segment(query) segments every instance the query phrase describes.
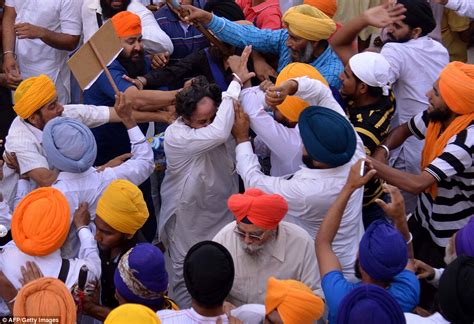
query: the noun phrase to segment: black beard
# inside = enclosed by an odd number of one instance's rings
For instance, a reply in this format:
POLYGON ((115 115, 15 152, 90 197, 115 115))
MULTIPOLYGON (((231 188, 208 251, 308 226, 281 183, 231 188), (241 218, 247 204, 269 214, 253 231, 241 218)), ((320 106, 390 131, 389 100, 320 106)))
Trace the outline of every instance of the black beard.
POLYGON ((354 264, 355 277, 361 280, 362 280, 362 275, 360 271, 359 264, 359 259, 357 258, 354 264))
POLYGON ((387 34, 387 39, 384 44, 389 43, 403 43, 407 42, 411 40, 411 38, 410 36, 406 36, 402 38, 397 40, 397 39, 392 38, 391 34, 387 34))
POLYGON ((100 4, 102 9, 102 14, 104 18, 108 19, 112 17, 116 14, 122 11, 126 10, 131 1, 132 0, 126 0, 122 3, 122 7, 119 9, 115 9, 110 6, 110 1, 112 0, 100 0, 100 4))
POLYGON ((127 75, 131 78, 135 78, 139 76, 142 76, 146 74, 146 67, 144 55, 144 54, 143 50, 140 54, 140 59, 137 61, 132 61, 130 58, 125 56, 123 52, 119 54, 118 58, 117 58, 120 64, 124 67, 127 72, 127 75))
POLYGON ((429 112, 428 115, 430 121, 437 122, 443 122, 447 120, 450 116, 451 114, 449 110, 434 110, 433 112, 429 112))

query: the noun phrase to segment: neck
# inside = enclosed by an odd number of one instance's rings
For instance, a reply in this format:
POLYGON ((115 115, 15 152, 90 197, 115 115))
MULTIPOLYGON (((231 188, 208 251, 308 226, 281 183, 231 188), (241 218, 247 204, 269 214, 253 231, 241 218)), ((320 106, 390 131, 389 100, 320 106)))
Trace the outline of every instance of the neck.
POLYGON ((326 50, 328 46, 328 42, 324 40, 320 40, 316 48, 313 50, 312 59, 311 57, 311 62, 315 60, 326 50))
POLYGON ((454 120, 456 118, 460 115, 456 114, 451 114, 451 116, 446 120, 442 122, 442 131, 443 131, 449 127, 449 126, 454 120))
POLYGON ((205 308, 198 305, 199 304, 195 302, 197 301, 192 300, 192 308, 199 314, 205 317, 214 317, 219 316, 225 314, 223 307, 223 305, 213 308, 205 308))
POLYGON ((353 107, 357 108, 366 106, 374 104, 381 99, 367 95, 362 95, 355 98, 353 98, 353 107))

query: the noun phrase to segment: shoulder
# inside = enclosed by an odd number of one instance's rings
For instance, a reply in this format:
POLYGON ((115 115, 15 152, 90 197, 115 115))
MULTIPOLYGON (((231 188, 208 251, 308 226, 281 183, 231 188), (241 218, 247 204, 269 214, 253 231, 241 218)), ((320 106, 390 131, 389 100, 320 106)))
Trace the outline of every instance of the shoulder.
POLYGON ((184 319, 188 317, 187 314, 187 310, 177 310, 179 311, 171 310, 160 310, 156 312, 157 317, 158 316, 162 323, 166 323, 166 320, 169 319, 173 319, 180 318, 184 319))
POLYGON ((299 226, 295 224, 283 221, 279 223, 279 231, 285 232, 289 240, 305 246, 314 247, 314 242, 313 240, 306 230, 299 226))
POLYGON ((236 225, 236 221, 233 221, 222 228, 215 236, 212 240, 214 241, 222 244, 224 241, 233 235, 233 231, 236 225))
POLYGON ((402 287, 405 289, 409 288, 410 289, 419 291, 420 288, 419 281, 415 273, 409 270, 404 269, 401 273, 394 277, 394 279, 389 289, 389 290, 394 288, 395 287, 402 287))

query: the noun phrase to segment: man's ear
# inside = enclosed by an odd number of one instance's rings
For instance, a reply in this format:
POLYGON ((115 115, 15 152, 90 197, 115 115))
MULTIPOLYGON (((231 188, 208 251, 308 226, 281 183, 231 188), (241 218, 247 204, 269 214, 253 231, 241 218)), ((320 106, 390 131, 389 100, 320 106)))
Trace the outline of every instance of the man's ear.
POLYGON ((359 82, 357 86, 360 94, 366 94, 368 92, 369 86, 363 82, 359 82))
POLYGON ((423 31, 421 27, 415 27, 417 28, 413 28, 411 32, 411 37, 412 39, 416 39, 420 37, 421 37, 423 31))

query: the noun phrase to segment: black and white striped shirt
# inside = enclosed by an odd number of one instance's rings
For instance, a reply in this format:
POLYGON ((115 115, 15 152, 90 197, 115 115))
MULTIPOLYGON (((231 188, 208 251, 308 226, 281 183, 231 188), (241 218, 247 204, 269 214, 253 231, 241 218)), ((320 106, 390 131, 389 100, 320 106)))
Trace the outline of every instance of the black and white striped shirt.
MULTIPOLYGON (((434 242, 445 248, 450 237, 467 223, 471 215, 474 215, 474 169, 473 164, 474 142, 474 121, 468 127, 450 139, 442 154, 429 164, 424 170, 430 173, 438 182, 438 196, 433 200, 430 194, 422 193, 418 196, 418 203, 414 214, 418 221, 429 231, 434 242)), ((412 133, 420 139, 424 140, 429 121, 427 110, 417 115, 410 120, 408 125, 412 133)))

